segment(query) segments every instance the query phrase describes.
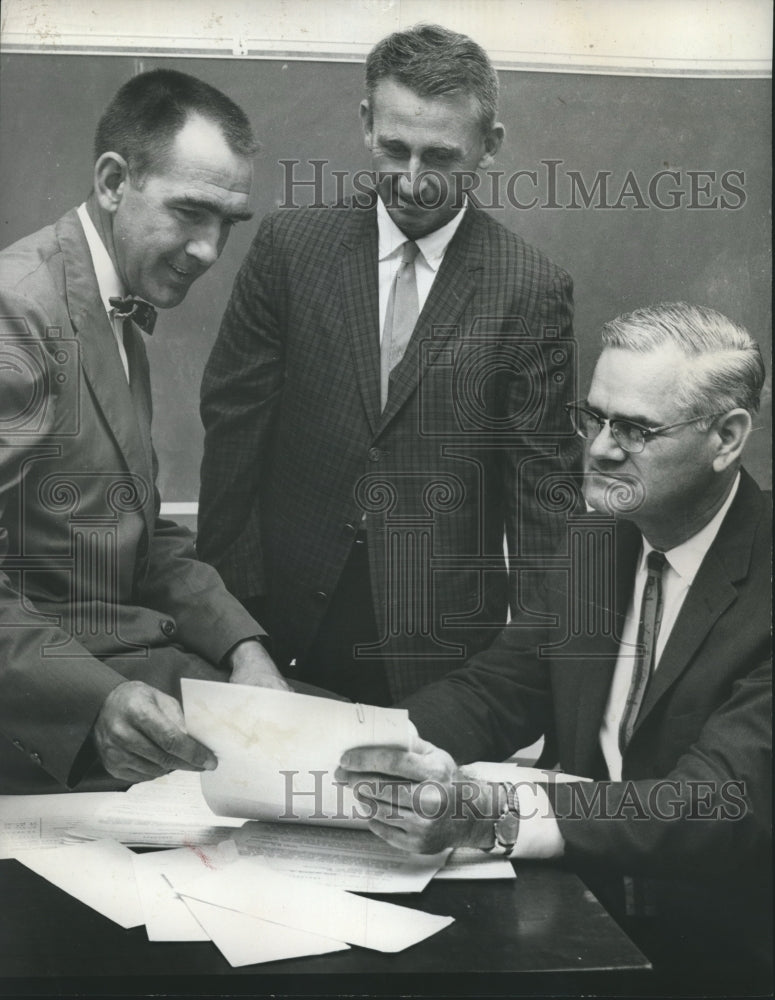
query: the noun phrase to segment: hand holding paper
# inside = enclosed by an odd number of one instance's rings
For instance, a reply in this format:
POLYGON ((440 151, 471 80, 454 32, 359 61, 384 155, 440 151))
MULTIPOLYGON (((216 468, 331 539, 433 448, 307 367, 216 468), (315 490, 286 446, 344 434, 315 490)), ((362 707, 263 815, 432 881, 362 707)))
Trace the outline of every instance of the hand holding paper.
POLYGON ((189 735, 185 729, 180 705, 174 698, 139 681, 127 681, 114 688, 107 697, 98 716, 93 730, 96 749, 104 768, 116 778, 131 782, 145 781, 177 769, 196 771, 215 768, 217 762, 210 750, 189 735))
POLYGON ((486 782, 479 783, 465 778, 449 754, 419 737, 414 730, 410 749, 406 751, 388 747, 356 747, 347 751, 341 758, 341 768, 355 796, 369 811, 369 828, 393 846, 417 853, 435 853, 449 847, 478 845, 492 835, 492 821, 497 815, 492 787, 486 782))
POLYGON ((279 690, 183 679, 182 691, 187 731, 211 748, 218 760, 218 769, 202 775, 202 792, 215 814, 271 821, 297 821, 341 826, 366 825, 367 819, 346 784, 335 775, 343 751, 354 746, 384 746, 407 749, 409 745, 410 731, 407 711, 318 698, 279 690))

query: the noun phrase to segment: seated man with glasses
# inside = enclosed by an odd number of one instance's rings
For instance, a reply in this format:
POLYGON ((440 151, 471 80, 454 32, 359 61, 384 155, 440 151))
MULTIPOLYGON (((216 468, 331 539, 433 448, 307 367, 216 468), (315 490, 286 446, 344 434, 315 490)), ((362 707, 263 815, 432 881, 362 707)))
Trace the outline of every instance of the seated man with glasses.
POLYGON ((771 817, 770 503, 740 464, 765 379, 760 350, 745 330, 712 310, 672 303, 634 312, 608 323, 587 399, 568 407, 579 435, 586 440, 584 496, 593 513, 569 518, 569 528, 589 522, 585 544, 568 553, 566 568, 546 567, 546 627, 507 626, 493 645, 458 670, 404 701, 419 734, 412 751, 354 748, 341 764, 372 816, 371 829, 395 846, 427 852, 458 845, 478 846, 520 859, 562 858, 585 878, 674 987, 703 983, 736 991, 769 983, 772 944, 770 883, 771 817), (475 780, 459 765, 476 760, 500 760, 543 735, 554 763, 578 780, 519 780, 503 784, 475 780))

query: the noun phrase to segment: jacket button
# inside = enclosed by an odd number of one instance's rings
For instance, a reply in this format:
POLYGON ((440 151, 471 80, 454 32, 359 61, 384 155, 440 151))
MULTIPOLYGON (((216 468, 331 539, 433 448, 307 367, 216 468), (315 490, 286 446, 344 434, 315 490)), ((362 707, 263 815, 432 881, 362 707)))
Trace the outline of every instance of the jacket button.
POLYGON ((318 602, 323 602, 328 600, 328 594, 322 591, 317 591, 313 595, 318 602))
POLYGON ((370 461, 374 462, 378 462, 381 457, 381 453, 379 448, 375 447, 370 447, 368 453, 368 457, 370 461))
POLYGON ((344 529, 347 534, 354 534, 357 530, 356 526, 352 523, 349 522, 344 525, 344 529))
POLYGON ((18 749, 20 750, 24 750, 25 749, 23 743, 20 739, 16 738, 15 737, 12 741, 14 746, 18 749))
POLYGON ((30 758, 32 762, 38 765, 42 765, 42 759, 38 753, 31 753, 30 758))
POLYGON ((176 628, 175 622, 170 619, 165 619, 161 621, 160 626, 161 630, 164 635, 169 637, 175 634, 176 628))

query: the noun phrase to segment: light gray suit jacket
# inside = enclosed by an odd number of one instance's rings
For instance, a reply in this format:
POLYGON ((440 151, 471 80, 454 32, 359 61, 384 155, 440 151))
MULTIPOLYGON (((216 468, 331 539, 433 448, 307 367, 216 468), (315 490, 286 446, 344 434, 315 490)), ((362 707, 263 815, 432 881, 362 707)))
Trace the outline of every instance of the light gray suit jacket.
POLYGON ((0 254, 0 790, 56 790, 78 779, 73 769, 107 693, 130 676, 177 695, 180 675, 227 677, 216 665, 235 643, 262 630, 225 589, 216 571, 196 560, 190 532, 159 517, 159 497, 155 485, 156 461, 151 442, 151 394, 147 359, 139 330, 133 325, 128 346, 132 367, 132 389, 126 380, 115 339, 100 296, 83 230, 75 212, 17 243, 0 254))

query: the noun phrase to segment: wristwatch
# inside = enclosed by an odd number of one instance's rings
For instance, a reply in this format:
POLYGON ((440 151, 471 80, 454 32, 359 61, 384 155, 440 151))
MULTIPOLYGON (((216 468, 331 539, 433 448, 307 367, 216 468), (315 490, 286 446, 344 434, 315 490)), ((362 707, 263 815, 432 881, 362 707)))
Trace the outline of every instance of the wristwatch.
POLYGON ((505 808, 494 824, 494 844, 485 850, 493 855, 509 857, 515 848, 518 836, 520 821, 520 810, 516 785, 502 783, 501 787, 505 794, 505 808))

